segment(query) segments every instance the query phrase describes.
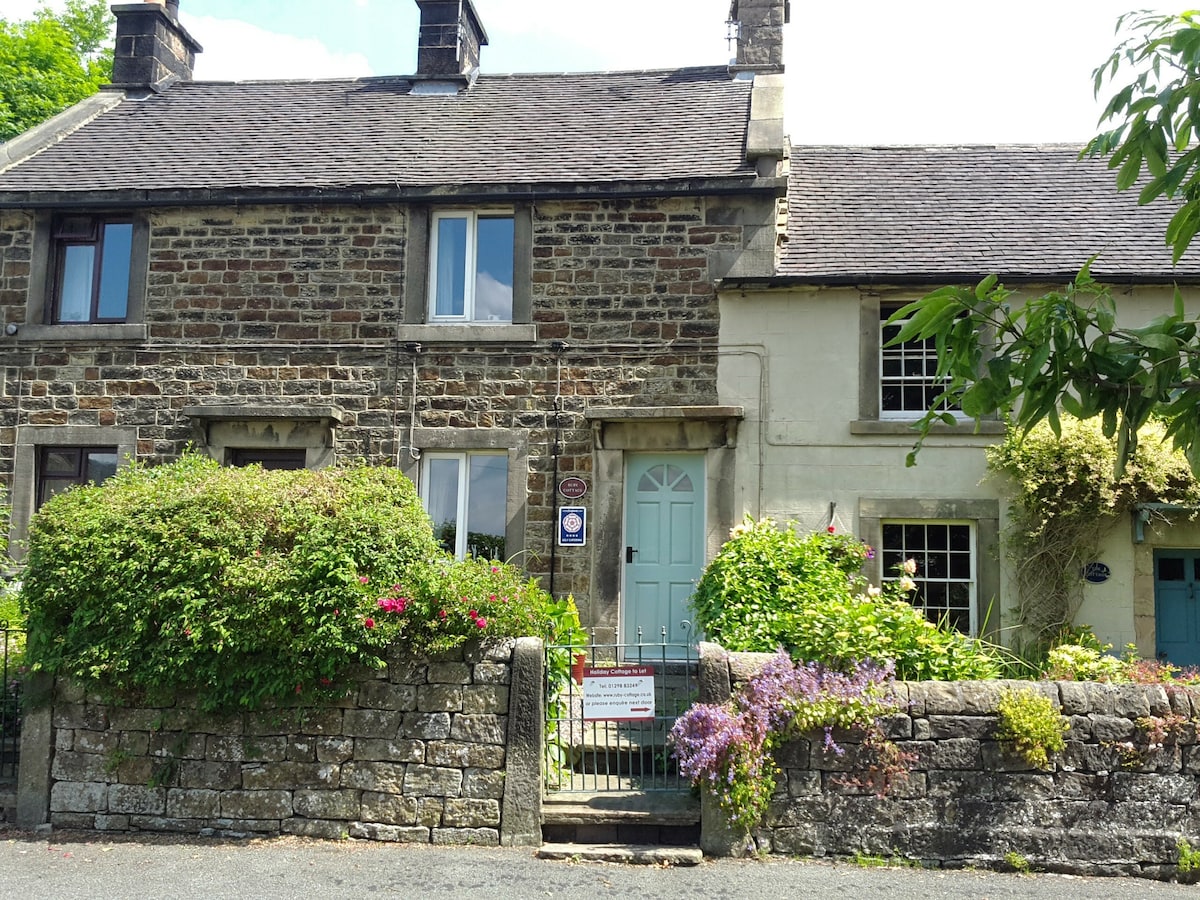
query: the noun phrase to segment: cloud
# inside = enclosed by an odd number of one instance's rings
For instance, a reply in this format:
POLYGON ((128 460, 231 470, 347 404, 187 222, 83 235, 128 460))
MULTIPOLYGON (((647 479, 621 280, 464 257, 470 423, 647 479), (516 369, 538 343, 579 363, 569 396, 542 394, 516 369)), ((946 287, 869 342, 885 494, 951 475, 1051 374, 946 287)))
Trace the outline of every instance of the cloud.
POLYGON ((612 70, 725 64, 732 55, 725 40, 729 0, 606 0, 602 3, 571 3, 567 14, 563 0, 478 0, 476 8, 491 40, 483 55, 483 69, 490 72, 612 70))
POLYGON ((194 74, 197 80, 313 79, 341 77, 361 77, 373 74, 367 57, 360 53, 334 53, 317 38, 305 38, 273 32, 238 20, 180 15, 187 30, 206 48, 197 58, 194 74))
POLYGON ((476 319, 485 320, 512 321, 513 285, 503 283, 487 272, 480 272, 476 280, 475 307, 476 319))

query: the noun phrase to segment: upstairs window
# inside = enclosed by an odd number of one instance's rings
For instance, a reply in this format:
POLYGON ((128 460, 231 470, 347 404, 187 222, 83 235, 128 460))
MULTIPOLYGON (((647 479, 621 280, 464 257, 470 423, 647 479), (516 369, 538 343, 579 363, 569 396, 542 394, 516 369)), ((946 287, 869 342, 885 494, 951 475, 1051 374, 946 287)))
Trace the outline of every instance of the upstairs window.
POLYGON ((446 550, 461 558, 506 559, 506 547, 508 459, 507 454, 487 453, 428 453, 423 456, 422 487, 421 494, 433 525, 435 536, 446 550))
POLYGON ((73 215, 57 218, 53 227, 55 278, 51 321, 56 324, 125 323, 128 314, 134 225, 131 220, 97 216, 73 215))
POLYGON ((511 322, 513 317, 514 251, 514 218, 512 214, 465 211, 447 211, 434 213, 430 247, 430 321, 440 323, 488 322, 511 322))
POLYGON ((118 466, 118 449, 114 447, 43 447, 40 451, 38 462, 38 477, 36 505, 40 507, 49 498, 77 484, 101 483, 114 474, 118 466))
MULTIPOLYGON (((884 418, 918 418, 933 406, 936 399, 945 389, 946 381, 936 376, 938 363, 934 339, 910 340, 898 345, 887 345, 900 332, 904 321, 888 324, 889 318, 900 306, 882 306, 880 310, 880 416, 884 418)), ((954 410, 944 404, 941 409, 954 410)))

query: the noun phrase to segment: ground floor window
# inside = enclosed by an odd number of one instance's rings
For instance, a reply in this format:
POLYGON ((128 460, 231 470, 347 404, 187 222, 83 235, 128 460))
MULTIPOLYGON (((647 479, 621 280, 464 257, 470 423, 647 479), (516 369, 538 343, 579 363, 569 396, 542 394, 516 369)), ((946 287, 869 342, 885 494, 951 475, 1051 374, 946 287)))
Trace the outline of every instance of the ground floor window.
POLYGON ((899 567, 905 560, 913 559, 917 568, 912 577, 918 587, 909 596, 914 605, 922 609, 931 621, 948 623, 952 627, 967 634, 976 634, 979 626, 976 617, 975 535, 972 523, 920 521, 883 521, 881 525, 881 542, 883 577, 892 582, 901 576, 899 567))
POLYGON ((101 483, 116 472, 119 458, 117 447, 40 447, 38 460, 36 505, 40 507, 48 499, 74 485, 92 483, 101 483))
POLYGON ((234 466, 247 466, 257 464, 266 470, 295 470, 304 469, 306 464, 306 449, 232 449, 230 453, 230 463, 234 466))
POLYGON ((421 495, 433 524, 436 537, 445 549, 459 557, 476 556, 491 559, 506 559, 506 550, 508 458, 507 453, 482 452, 438 453, 425 453, 422 460, 421 495))

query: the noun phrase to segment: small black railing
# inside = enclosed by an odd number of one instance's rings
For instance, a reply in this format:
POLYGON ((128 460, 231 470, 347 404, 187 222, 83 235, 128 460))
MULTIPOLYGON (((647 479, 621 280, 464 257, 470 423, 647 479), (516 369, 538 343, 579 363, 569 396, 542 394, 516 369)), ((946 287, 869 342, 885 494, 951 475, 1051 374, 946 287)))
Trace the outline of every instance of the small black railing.
POLYGON ((21 722, 21 697, 23 670, 22 662, 26 635, 24 630, 11 627, 6 620, 0 619, 0 781, 15 780, 18 772, 21 722))
MULTIPOLYGON (((572 673, 566 681, 551 677, 547 682, 546 725, 546 790, 558 792, 651 791, 687 791, 691 783, 681 775, 667 739, 677 718, 695 701, 698 688, 698 665, 694 643, 667 643, 665 627, 658 642, 643 642, 639 631, 637 643, 606 644, 593 641, 585 647, 547 646, 547 672, 562 672, 565 663, 572 673), (613 718, 600 718, 584 694, 590 686, 597 686, 608 668, 653 670, 653 699, 647 711, 641 700, 632 701, 639 719, 621 720, 619 710, 613 718)), ((645 685, 650 675, 639 675, 645 685)))

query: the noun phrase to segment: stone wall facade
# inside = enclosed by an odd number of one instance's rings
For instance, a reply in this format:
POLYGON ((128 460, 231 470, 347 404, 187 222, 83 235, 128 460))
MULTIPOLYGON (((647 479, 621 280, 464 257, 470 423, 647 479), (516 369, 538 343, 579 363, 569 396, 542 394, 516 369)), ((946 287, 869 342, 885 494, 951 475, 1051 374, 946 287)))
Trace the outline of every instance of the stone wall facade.
MULTIPOLYGON (((788 855, 897 857, 939 867, 1003 867, 1010 853, 1042 871, 1169 878, 1176 874, 1178 838, 1200 847, 1200 752, 1195 723, 1200 711, 1200 694, 1181 687, 1169 691, 1160 685, 993 681, 897 683, 902 711, 888 720, 888 733, 901 749, 917 756, 910 777, 884 799, 846 779, 865 762, 853 735, 833 735, 846 752, 842 756, 824 749, 822 733, 789 740, 775 755, 782 772, 767 818, 753 836, 760 850, 788 855), (1065 749, 1045 770, 1032 768, 996 738, 998 700, 1005 689, 1031 688, 1048 696, 1070 723, 1065 749), (1183 717, 1160 747, 1150 748, 1145 728, 1137 723, 1150 717, 1183 717)), ((712 670, 724 668, 733 688, 770 658, 760 654, 723 654, 706 645, 707 700, 722 692, 712 670)), ((721 837, 705 810, 709 841, 721 837)))
MULTIPOLYGON (((511 773, 509 746, 519 747, 530 726, 510 726, 510 700, 515 689, 538 696, 540 685, 513 685, 514 642, 508 641, 426 659, 395 658, 385 671, 363 674, 344 701, 321 708, 285 708, 219 717, 204 714, 182 701, 168 708, 132 708, 103 703, 59 681, 51 705, 30 714, 48 719, 48 821, 52 826, 101 831, 137 830, 219 835, 292 834, 334 839, 347 836, 377 840, 448 844, 528 843, 518 824, 505 823, 505 791, 528 792, 530 776, 540 789, 537 770, 511 773)), ((38 783, 36 749, 29 741, 22 749, 22 786, 38 783)), ((531 734, 540 749, 540 717, 531 734)), ((531 655, 540 662, 539 641, 531 655)))
MULTIPOLYGON (((546 576, 555 557, 555 593, 574 592, 586 614, 594 593, 592 547, 554 549, 554 447, 559 477, 593 475, 595 426, 588 411, 715 405, 719 310, 713 282, 760 234, 763 212, 746 200, 689 197, 550 201, 526 204, 517 211, 530 221, 517 253, 529 262, 515 324, 425 325, 428 206, 165 207, 142 211, 149 240, 143 309, 124 326, 55 326, 45 323, 46 282, 48 213, 0 211, 0 319, 16 332, 0 336, 0 481, 29 507, 31 471, 21 469, 18 446, 57 442, 74 445, 118 443, 151 464, 177 457, 189 444, 204 447, 211 421, 184 410, 253 408, 260 421, 276 409, 280 418, 332 408, 321 462, 361 459, 418 474, 415 450, 518 446, 520 471, 511 477, 508 557, 517 556, 535 575, 546 576)), ((16 514, 16 539, 28 515, 16 514)))

